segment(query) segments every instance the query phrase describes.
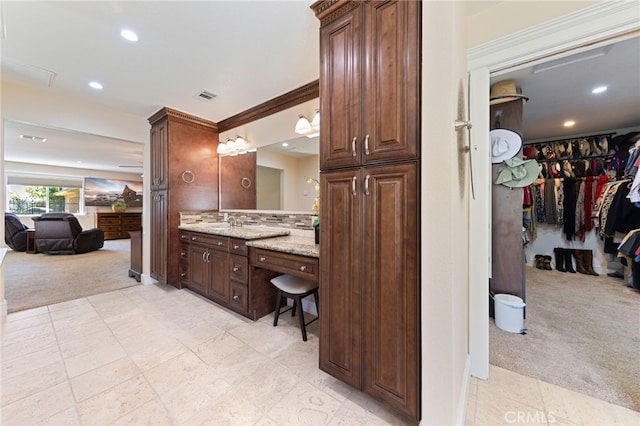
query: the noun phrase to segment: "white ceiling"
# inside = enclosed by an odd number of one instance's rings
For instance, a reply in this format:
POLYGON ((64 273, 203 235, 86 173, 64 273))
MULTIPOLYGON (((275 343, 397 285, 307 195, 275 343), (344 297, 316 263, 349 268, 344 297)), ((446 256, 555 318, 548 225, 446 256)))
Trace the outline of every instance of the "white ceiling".
MULTIPOLYGON (((313 0, 293 1, 93 1, 79 2, 43 1, 37 2, 5 1, 1 2, 6 39, 1 39, 2 79, 109 106, 146 118, 164 105, 212 120, 219 121, 318 78, 319 72, 318 21, 309 7, 313 0), (126 42, 118 33, 124 28, 135 29, 141 39, 136 43, 126 42), (218 95, 212 102, 204 102, 195 96, 203 89, 218 95), (90 80, 98 80, 105 86, 101 92, 87 87, 90 80)), ((492 82, 513 78, 530 100, 524 106, 524 140, 539 140, 640 125, 640 37, 631 42, 617 43, 602 57, 532 74, 530 67, 493 76, 492 82), (594 84, 608 84, 609 92, 596 98, 588 92, 594 84), (558 124, 571 117, 577 122, 575 129, 567 131, 558 124)), ((142 162, 142 145, 116 140, 105 135, 66 134, 63 129, 42 128, 36 123, 5 122, 5 160, 141 173, 141 169, 119 166, 134 166, 142 162), (45 145, 33 143, 29 149, 18 136, 26 133, 49 138, 45 145), (113 158, 113 153, 127 153, 113 158)), ((484 2, 483 8, 500 2, 484 2)))

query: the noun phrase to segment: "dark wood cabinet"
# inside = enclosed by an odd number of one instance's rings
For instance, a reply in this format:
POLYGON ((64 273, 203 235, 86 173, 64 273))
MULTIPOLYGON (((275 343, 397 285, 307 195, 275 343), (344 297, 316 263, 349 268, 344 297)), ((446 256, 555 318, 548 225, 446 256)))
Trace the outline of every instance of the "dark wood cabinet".
POLYGON ((105 240, 130 238, 130 231, 137 231, 141 229, 142 223, 142 213, 120 213, 115 212, 111 213, 96 213, 96 226, 104 232, 104 238, 105 240))
POLYGON ((275 271, 252 267, 249 261, 249 250, 245 240, 209 234, 180 230, 181 247, 179 259, 182 282, 184 286, 200 294, 221 305, 231 309, 248 318, 256 320, 273 311, 276 303, 276 290, 270 283, 270 279, 279 274, 275 271))
POLYGON ((218 139, 217 125, 210 121, 165 107, 149 118, 151 126, 150 136, 151 144, 151 206, 150 210, 151 266, 151 276, 159 282, 181 287, 182 283, 179 251, 181 247, 178 233, 179 211, 203 211, 218 210, 219 189, 218 157, 216 150, 218 139))
POLYGON ((318 15, 322 21, 320 33, 321 65, 320 87, 321 125, 320 168, 325 169, 354 166, 382 161, 415 158, 419 152, 420 53, 420 2, 390 1, 350 2, 329 2, 321 1, 311 7, 318 11, 327 4, 333 3, 318 15))
POLYGON ((420 54, 421 3, 410 1, 345 1, 323 0, 311 5, 320 21, 320 102, 321 108, 320 163, 321 172, 320 283, 320 368, 337 378, 387 403, 413 419, 420 419, 420 323, 419 220, 420 192, 418 179, 420 164, 420 54))

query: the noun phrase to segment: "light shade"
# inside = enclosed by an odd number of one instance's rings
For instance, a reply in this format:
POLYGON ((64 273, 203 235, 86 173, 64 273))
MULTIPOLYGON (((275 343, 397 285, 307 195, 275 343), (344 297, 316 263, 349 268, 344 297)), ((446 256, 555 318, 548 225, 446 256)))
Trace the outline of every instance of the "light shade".
POLYGON ((312 131, 311 124, 307 118, 303 115, 299 115, 299 118, 296 124, 295 128, 295 132, 299 134, 304 135, 312 131))
POLYGON ((319 132, 320 128, 320 115, 319 110, 316 110, 316 111, 311 123, 311 126, 314 131, 319 132))

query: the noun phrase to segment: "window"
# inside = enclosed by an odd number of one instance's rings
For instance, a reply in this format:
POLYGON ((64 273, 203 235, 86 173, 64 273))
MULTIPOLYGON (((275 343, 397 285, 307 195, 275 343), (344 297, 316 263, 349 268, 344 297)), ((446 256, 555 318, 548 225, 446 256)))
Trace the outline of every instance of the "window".
POLYGON ((47 212, 65 212, 75 214, 81 212, 81 187, 42 186, 29 185, 7 184, 8 202, 8 211, 18 214, 39 214, 47 212))

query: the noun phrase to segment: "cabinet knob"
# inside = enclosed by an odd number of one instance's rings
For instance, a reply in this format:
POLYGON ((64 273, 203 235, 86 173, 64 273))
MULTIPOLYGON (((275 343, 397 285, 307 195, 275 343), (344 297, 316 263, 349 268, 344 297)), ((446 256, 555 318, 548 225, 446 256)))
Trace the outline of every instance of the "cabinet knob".
POLYGON ((259 261, 263 262, 266 261, 266 257, 264 256, 259 256, 259 261))
POLYGON ((181 251, 180 255, 183 257, 186 256, 186 252, 185 251, 181 251))
POLYGON ((183 234, 179 237, 182 239, 186 239, 187 237, 187 235, 183 234))
POLYGON ((179 275, 183 278, 187 277, 186 276, 186 273, 183 272, 179 275))
POLYGON ((233 248, 236 250, 240 248, 240 246, 236 244, 235 244, 234 243, 233 248))
POLYGON ((239 267, 235 266, 233 268, 233 272, 237 272, 241 269, 239 267))
POLYGON ((238 295, 234 295, 233 298, 235 300, 239 300, 240 298, 240 296, 238 295))
POLYGON ((300 267, 300 271, 304 272, 305 270, 306 272, 307 266, 305 265, 301 265, 300 267))
POLYGON ((218 241, 217 244, 218 246, 222 246, 223 244, 223 242, 222 241, 218 241))
POLYGON ((196 241, 197 237, 196 236, 192 236, 191 239, 192 241, 196 241))

